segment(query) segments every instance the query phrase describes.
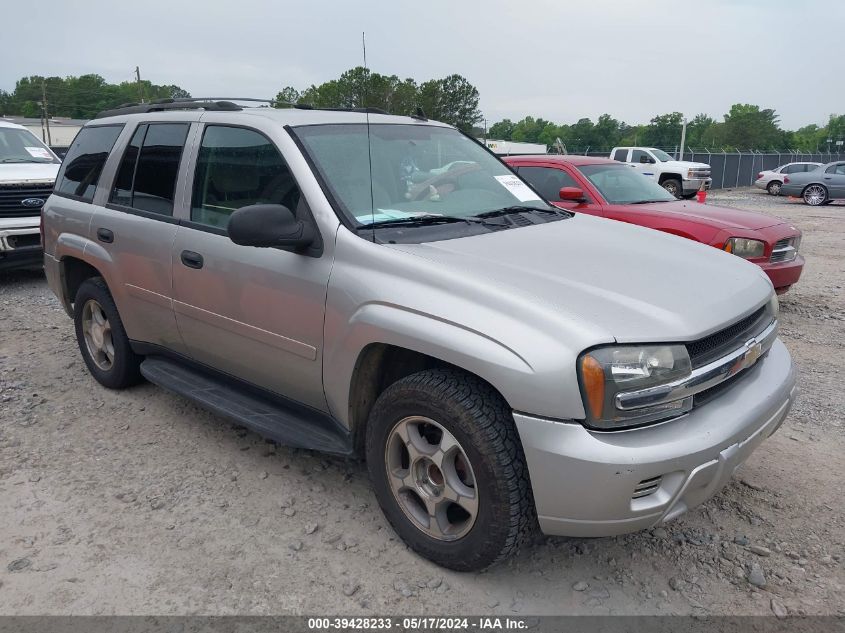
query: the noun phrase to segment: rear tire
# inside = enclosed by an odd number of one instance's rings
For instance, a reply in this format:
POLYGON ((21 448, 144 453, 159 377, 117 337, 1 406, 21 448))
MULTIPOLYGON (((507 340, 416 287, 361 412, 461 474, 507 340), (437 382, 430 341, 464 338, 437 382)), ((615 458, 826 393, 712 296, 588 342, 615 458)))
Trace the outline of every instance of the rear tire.
POLYGON ((112 389, 120 389, 136 384, 141 380, 140 367, 141 358, 133 352, 115 304, 104 280, 100 276, 86 279, 79 287, 74 302, 74 317, 76 336, 79 348, 87 367, 94 378, 105 387, 112 389))
POLYGON ((802 196, 805 204, 812 206, 820 206, 826 203, 829 198, 828 190, 824 185, 818 184, 812 184, 803 189, 802 196))
POLYGON ((460 571, 480 570, 512 555, 537 524, 527 466, 510 408, 498 393, 481 380, 457 370, 439 369, 419 372, 395 382, 378 397, 368 421, 365 444, 368 469, 378 501, 386 517, 396 532, 411 549, 441 566, 460 571))
POLYGON ((668 178, 663 181, 662 185, 665 190, 677 198, 681 198, 683 193, 682 188, 682 183, 680 180, 673 178, 668 178))
POLYGON ((766 188, 769 195, 778 196, 780 195, 781 188, 782 184, 780 181, 774 181, 769 182, 766 188))

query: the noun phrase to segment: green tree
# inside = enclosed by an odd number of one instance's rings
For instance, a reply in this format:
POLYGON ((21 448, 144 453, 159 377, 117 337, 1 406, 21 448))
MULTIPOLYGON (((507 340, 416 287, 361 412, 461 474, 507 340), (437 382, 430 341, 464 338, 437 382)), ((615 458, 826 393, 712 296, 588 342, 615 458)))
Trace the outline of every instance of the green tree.
POLYGON ((509 119, 505 119, 493 124, 488 131, 488 136, 494 139, 511 141, 516 124, 509 119))
POLYGON ((448 123, 465 131, 469 130, 483 118, 478 108, 479 94, 476 88, 462 76, 454 74, 445 78, 427 81, 421 84, 419 91, 419 102, 427 117, 448 123))
POLYGON ((677 112, 667 114, 659 115, 651 119, 649 124, 644 129, 641 144, 650 146, 661 147, 673 147, 679 144, 681 139, 683 115, 677 112))
POLYGON ((734 104, 724 118, 724 142, 728 145, 738 149, 777 149, 783 142, 783 136, 778 124, 778 116, 773 109, 761 109, 758 105, 746 104, 734 104))

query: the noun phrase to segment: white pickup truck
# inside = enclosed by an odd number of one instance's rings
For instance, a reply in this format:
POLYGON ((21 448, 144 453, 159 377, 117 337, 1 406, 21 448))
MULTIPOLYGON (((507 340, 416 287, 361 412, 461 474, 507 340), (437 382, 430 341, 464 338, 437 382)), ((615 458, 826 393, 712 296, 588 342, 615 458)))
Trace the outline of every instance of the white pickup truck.
POLYGON ((642 147, 616 147, 611 151, 610 158, 627 164, 655 180, 669 192, 678 198, 692 198, 704 182, 705 189, 709 189, 712 181, 710 176, 711 170, 709 164, 674 160, 668 153, 656 148, 642 147))
POLYGON ((32 133, 22 126, 0 120, 0 270, 41 265, 43 259, 40 236, 40 217, 41 209, 52 191, 60 163, 58 157, 32 133))

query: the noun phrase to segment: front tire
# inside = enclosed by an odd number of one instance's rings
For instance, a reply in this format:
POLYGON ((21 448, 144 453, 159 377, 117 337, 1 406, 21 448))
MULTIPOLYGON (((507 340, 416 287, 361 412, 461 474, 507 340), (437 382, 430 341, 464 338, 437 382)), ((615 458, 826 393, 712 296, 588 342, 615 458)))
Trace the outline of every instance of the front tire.
POLYGON ((680 180, 673 178, 669 178, 663 181, 662 185, 665 190, 677 198, 681 199, 682 193, 682 184, 680 180))
POLYGON ((133 352, 115 304, 104 280, 99 277, 86 279, 79 287, 74 302, 74 317, 76 336, 79 348, 87 367, 94 378, 105 387, 113 389, 120 389, 136 384, 141 380, 140 367, 141 358, 133 352))
POLYGON ((766 188, 769 195, 777 196, 781 195, 780 194, 782 183, 779 181, 771 181, 766 188))
POLYGON ((368 469, 378 501, 386 517, 396 532, 412 550, 442 566, 459 571, 480 570, 512 555, 537 523, 527 466, 510 409, 500 395, 483 381, 457 370, 439 369, 419 372, 402 379, 387 388, 376 401, 368 422, 365 444, 368 469))
POLYGON ((802 197, 805 203, 811 206, 819 206, 825 204, 829 197, 829 195, 826 187, 820 184, 812 184, 805 188, 802 194, 802 197))

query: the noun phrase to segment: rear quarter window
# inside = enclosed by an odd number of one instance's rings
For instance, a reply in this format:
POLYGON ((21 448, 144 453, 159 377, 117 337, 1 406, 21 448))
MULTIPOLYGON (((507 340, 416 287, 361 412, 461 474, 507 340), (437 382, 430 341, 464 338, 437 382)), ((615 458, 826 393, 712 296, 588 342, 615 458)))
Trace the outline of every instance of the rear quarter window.
POLYGON ((101 172, 108 156, 123 128, 123 124, 117 125, 85 127, 77 135, 67 153, 57 178, 55 192, 89 202, 93 200, 101 172))

